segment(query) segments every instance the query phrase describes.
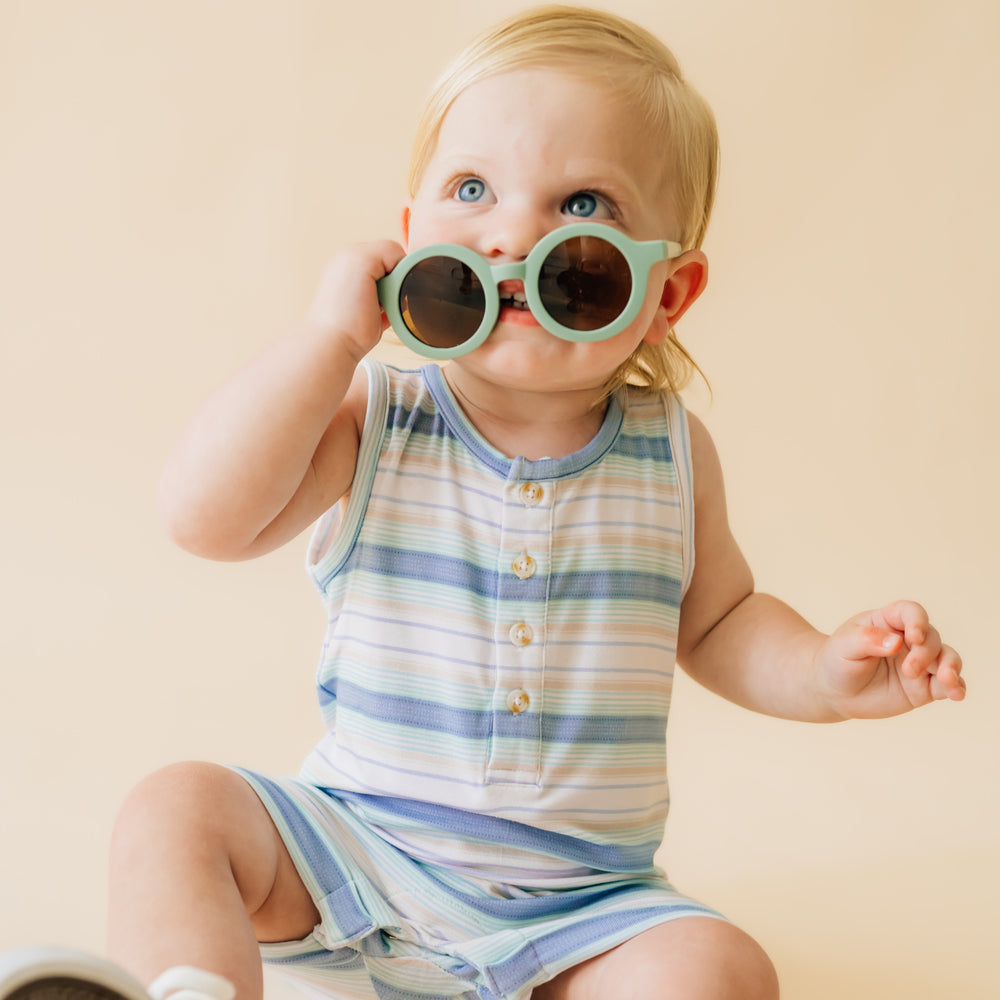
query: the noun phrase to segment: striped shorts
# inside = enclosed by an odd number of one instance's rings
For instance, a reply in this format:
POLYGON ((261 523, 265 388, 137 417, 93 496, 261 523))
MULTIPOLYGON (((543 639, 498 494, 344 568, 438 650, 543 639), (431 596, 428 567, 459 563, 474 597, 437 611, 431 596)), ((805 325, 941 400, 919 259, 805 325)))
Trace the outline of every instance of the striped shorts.
POLYGON ((654 873, 634 877, 597 875, 591 884, 566 889, 530 891, 415 859, 378 833, 349 797, 340 798, 293 778, 272 779, 237 768, 257 793, 278 829, 319 912, 321 921, 309 936, 299 941, 261 945, 262 959, 310 996, 359 1000, 527 999, 533 988, 568 969, 666 921, 689 916, 721 917, 718 913, 676 892, 666 879, 654 873))

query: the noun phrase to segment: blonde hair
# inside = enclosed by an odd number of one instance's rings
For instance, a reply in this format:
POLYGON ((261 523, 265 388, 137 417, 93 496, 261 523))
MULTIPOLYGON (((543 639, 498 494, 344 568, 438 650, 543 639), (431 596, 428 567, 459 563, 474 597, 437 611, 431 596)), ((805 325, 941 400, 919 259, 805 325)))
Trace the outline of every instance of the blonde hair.
MULTIPOLYGON (((540 66, 584 73, 589 81, 599 80, 636 110, 651 144, 661 149, 665 176, 669 181, 670 208, 678 232, 666 235, 682 244, 685 250, 701 246, 712 210, 718 174, 718 140, 714 117, 707 103, 684 79, 675 57, 657 37, 630 21, 602 10, 553 4, 518 13, 479 35, 447 68, 433 88, 418 122, 412 153, 409 180, 410 194, 415 196, 447 112, 458 96, 477 81, 519 68, 540 66)), ((700 369, 672 332, 662 345, 641 344, 610 380, 608 393, 627 383, 655 390, 680 391, 700 369)))

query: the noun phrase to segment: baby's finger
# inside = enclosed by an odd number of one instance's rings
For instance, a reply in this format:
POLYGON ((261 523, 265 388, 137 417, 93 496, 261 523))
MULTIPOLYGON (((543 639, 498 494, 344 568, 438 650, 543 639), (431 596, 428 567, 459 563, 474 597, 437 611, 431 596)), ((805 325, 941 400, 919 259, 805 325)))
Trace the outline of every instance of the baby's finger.
POLYGON ((964 698, 966 693, 966 683, 961 674, 962 670, 962 663, 961 658, 955 650, 945 645, 938 660, 937 668, 932 684, 932 691, 936 688, 942 692, 940 697, 946 697, 952 700, 960 700, 964 698))
POLYGON ((923 630, 922 642, 911 642, 908 635, 905 639, 910 650, 902 664, 903 673, 911 677, 919 677, 923 672, 936 673, 938 669, 938 662, 942 652, 942 644, 940 634, 937 629, 929 625, 923 630))
POLYGON ((951 683, 946 683, 942 680, 940 672, 930 680, 930 690, 933 700, 950 700, 959 701, 965 698, 966 691, 965 681, 960 677, 955 678, 951 683))
POLYGON ((881 614, 886 624, 904 635, 907 645, 911 647, 924 644, 929 626, 929 618, 925 608, 916 602, 901 600, 883 608, 881 614))

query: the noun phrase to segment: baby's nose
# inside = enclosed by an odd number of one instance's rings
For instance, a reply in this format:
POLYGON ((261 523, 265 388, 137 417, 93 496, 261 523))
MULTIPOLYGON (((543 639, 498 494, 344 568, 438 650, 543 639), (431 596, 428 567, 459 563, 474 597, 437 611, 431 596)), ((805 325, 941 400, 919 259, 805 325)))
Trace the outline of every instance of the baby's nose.
POLYGON ((536 244, 553 226, 534 213, 509 211, 502 219, 497 218, 485 236, 481 252, 488 259, 517 261, 524 260, 536 244))

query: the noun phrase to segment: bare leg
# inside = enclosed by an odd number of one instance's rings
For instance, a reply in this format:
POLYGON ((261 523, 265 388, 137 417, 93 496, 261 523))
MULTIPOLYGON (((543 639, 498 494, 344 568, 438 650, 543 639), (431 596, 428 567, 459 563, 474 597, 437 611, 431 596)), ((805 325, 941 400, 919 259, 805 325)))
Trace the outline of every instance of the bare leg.
POLYGON ((249 785, 236 773, 213 764, 175 764, 148 777, 131 793, 121 812, 112 842, 109 931, 109 954, 146 984, 172 965, 191 965, 223 975, 237 986, 237 1000, 258 1000, 262 995, 262 973, 257 941, 295 940, 308 934, 320 919, 267 812, 249 785))
POLYGON ((531 1000, 778 1000, 778 981, 771 962, 753 939, 730 924, 711 918, 690 917, 668 922, 641 934, 621 946, 567 971, 534 991, 531 1000))

